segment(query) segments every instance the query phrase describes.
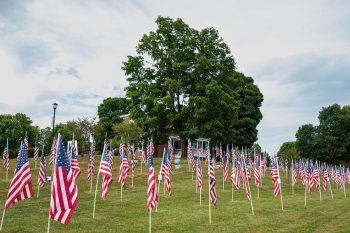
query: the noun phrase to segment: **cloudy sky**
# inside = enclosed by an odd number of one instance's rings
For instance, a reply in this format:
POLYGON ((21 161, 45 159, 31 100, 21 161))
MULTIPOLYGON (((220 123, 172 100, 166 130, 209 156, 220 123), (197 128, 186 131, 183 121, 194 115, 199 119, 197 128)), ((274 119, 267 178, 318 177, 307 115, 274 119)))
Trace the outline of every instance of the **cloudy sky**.
POLYGON ((43 127, 51 125, 52 109, 51 103, 58 102, 57 123, 85 116, 94 116, 98 105, 105 97, 125 95, 123 89, 127 83, 120 66, 127 56, 135 54, 135 47, 142 35, 156 28, 154 21, 158 15, 182 19, 192 27, 199 29, 210 27, 218 29, 225 42, 229 45, 236 62, 238 70, 254 78, 264 96, 262 109, 263 119, 259 126, 259 144, 270 153, 276 152, 283 141, 295 140, 295 133, 300 125, 308 123, 318 124, 317 116, 320 109, 333 103, 350 104, 350 1, 327 1, 203 1, 120 0, 101 1, 85 0, 15 1, 0 1, 0 114, 22 112, 31 117, 36 125, 43 127))

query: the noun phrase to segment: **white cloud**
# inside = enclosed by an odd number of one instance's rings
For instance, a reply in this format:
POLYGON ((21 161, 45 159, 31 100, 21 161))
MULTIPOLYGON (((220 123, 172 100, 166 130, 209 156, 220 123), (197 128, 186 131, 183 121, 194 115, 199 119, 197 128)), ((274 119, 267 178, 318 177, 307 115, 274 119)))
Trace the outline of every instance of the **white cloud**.
MULTIPOLYGON (((282 141, 293 139, 297 127, 302 124, 317 121, 316 117, 321 106, 337 101, 341 103, 348 103, 347 96, 332 94, 333 98, 325 98, 320 86, 327 77, 323 77, 322 82, 317 78, 323 73, 329 73, 336 70, 347 71, 349 56, 326 62, 327 66, 310 76, 311 71, 319 68, 312 63, 319 60, 307 54, 348 54, 350 50, 349 38, 350 34, 348 23, 350 18, 349 5, 346 1, 327 2, 285 1, 281 2, 271 1, 168 1, 152 0, 145 3, 138 1, 68 1, 54 0, 52 1, 12 2, 4 3, 0 10, 0 79, 2 84, 0 94, 0 113, 15 113, 20 111, 29 115, 37 125, 43 127, 51 124, 52 102, 57 101, 59 105, 57 117, 58 122, 80 117, 95 115, 98 104, 106 97, 120 95, 127 84, 121 66, 126 57, 135 53, 135 47, 143 34, 155 29, 154 21, 158 15, 181 18, 192 27, 199 29, 211 26, 219 30, 220 34, 231 49, 239 70, 253 77, 264 95, 264 100, 262 110, 264 117, 259 127, 259 143, 270 152, 277 150, 282 141), (306 82, 293 80, 294 75, 306 82), (296 60, 304 56, 308 59, 296 60), (318 93, 312 89, 321 89, 318 93), (334 64, 345 64, 343 67, 334 64)), ((330 85, 334 88, 341 86, 346 87, 346 76, 330 85)), ((337 89, 339 93, 345 90, 337 89)))

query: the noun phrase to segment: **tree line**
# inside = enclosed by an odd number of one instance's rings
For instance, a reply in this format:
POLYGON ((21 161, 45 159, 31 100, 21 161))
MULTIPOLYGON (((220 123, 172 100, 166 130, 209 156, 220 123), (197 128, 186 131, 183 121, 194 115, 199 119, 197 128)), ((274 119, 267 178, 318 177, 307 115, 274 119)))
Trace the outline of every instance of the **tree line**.
POLYGON ((307 124, 300 126, 296 133, 296 142, 284 142, 277 154, 281 157, 287 159, 302 157, 329 163, 350 164, 350 105, 341 106, 338 104, 334 104, 330 106, 322 108, 318 115, 319 125, 307 124))

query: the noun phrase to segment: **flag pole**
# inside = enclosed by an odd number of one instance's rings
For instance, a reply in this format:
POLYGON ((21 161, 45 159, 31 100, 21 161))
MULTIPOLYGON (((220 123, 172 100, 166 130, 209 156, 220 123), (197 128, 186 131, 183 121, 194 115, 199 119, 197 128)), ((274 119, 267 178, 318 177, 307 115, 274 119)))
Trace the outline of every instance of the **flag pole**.
POLYGON ((91 176, 90 179, 90 194, 92 191, 92 186, 93 182, 92 179, 93 181, 93 176, 91 176))
POLYGON ((292 193, 294 196, 294 185, 293 178, 294 180, 293 175, 293 173, 297 171, 294 171, 294 161, 292 158, 292 169, 291 167, 292 171, 291 173, 292 175, 292 180, 291 178, 292 182, 292 193))
MULTIPOLYGON (((35 166, 35 170, 37 167, 37 160, 34 160, 35 166)), ((35 142, 37 146, 37 137, 36 135, 36 139, 35 142)))
POLYGON ((1 220, 0 231, 2 230, 2 227, 5 214, 6 209, 5 208, 5 204, 4 207, 2 218, 1 220))
POLYGON ((151 233, 151 232, 152 226, 151 228, 152 222, 152 216, 151 218, 152 209, 150 209, 149 212, 149 233, 151 233))
POLYGON ((305 209, 307 205, 307 197, 306 199, 307 191, 308 183, 308 179, 305 179, 305 188, 304 201, 304 205, 305 209))
MULTIPOLYGON (((100 171, 99 172, 98 170, 96 181, 96 184, 94 198, 93 213, 93 218, 95 218, 96 202, 97 194, 99 179, 99 177, 100 171)), ((101 156, 100 164, 99 169, 100 170, 101 164, 102 164, 103 154, 104 151, 103 151, 101 156)), ((104 150, 107 149, 105 145, 106 144, 106 140, 105 138, 104 149, 102 150, 104 150)))
MULTIPOLYGON (((252 214, 254 217, 254 211, 253 204, 252 200, 251 191, 249 192, 250 200, 252 214)), ((247 177, 247 174, 245 174, 245 178, 246 182, 243 183, 247 183, 246 186, 247 184, 250 191, 250 186, 249 181, 247 177)), ((248 171, 246 169, 245 158, 243 158, 244 162, 244 164, 246 172, 248 171)))
MULTIPOLYGON (((344 170, 343 172, 343 176, 342 174, 343 178, 343 185, 344 189, 343 187, 344 194, 345 199, 346 197, 346 189, 345 185, 346 187, 345 177, 344 170)), ((345 168, 344 167, 344 169, 345 169, 345 168)))
MULTIPOLYGON (((223 173, 222 181, 223 187, 223 192, 225 188, 224 179, 224 175, 223 173)), ((227 169, 227 168, 226 167, 226 169, 227 169)), ((223 171, 224 171, 224 170, 223 169, 223 171)))
POLYGON ((318 163, 319 174, 318 178, 319 188, 320 199, 320 203, 322 200, 321 188, 320 175, 320 169, 321 171, 320 167, 320 163, 316 161, 316 163, 318 163))
MULTIPOLYGON (((55 169, 57 161, 58 153, 59 141, 60 143, 61 137, 59 133, 57 138, 56 145, 55 158, 52 169, 51 182, 51 192, 52 192, 54 180, 55 180, 55 169)), ((50 217, 50 210, 49 212, 48 218, 48 222, 47 233, 51 232, 50 231, 50 223, 51 223, 50 219, 51 215, 50 217)), ((51 200, 50 202, 50 207, 51 205, 51 200)))
MULTIPOLYGON (((7 152, 8 160, 9 162, 9 156, 8 143, 8 137, 7 139, 7 146, 6 144, 7 148, 7 152)), ((8 172, 9 168, 6 168, 6 181, 8 181, 8 172)), ((8 167, 9 167, 9 166, 8 165, 8 167)))
POLYGON ((282 185, 280 177, 279 169, 279 165, 277 160, 278 179, 278 184, 280 187, 280 195, 281 205, 282 211, 284 210, 283 205, 282 189, 282 185))
POLYGON ((212 222, 211 217, 211 205, 210 198, 211 200, 210 195, 210 182, 209 167, 212 161, 211 160, 210 149, 209 144, 208 142, 208 147, 209 153, 208 158, 209 156, 208 160, 208 164, 207 162, 208 168, 208 200, 209 216, 209 224, 213 223, 212 222))
MULTIPOLYGON (((158 177, 158 181, 157 192, 159 194, 159 189, 161 180, 161 176, 159 173, 158 177)), ((158 205, 159 201, 156 203, 156 212, 158 212, 158 205)), ((158 197, 159 200, 159 196, 158 197)))
POLYGON ((332 199, 333 200, 334 199, 332 189, 331 182, 329 178, 329 176, 327 177, 327 181, 329 184, 330 191, 332 199))

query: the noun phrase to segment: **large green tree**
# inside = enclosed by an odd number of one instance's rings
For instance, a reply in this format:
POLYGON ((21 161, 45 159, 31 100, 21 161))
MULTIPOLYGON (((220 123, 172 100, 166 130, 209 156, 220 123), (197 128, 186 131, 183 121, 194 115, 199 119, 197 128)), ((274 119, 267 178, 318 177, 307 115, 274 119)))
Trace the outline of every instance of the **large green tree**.
POLYGON ((213 28, 198 30, 192 28, 180 19, 174 20, 170 18, 159 17, 156 21, 158 29, 143 36, 136 49, 137 55, 128 57, 122 65, 130 85, 126 88, 126 95, 130 102, 132 119, 144 130, 146 137, 154 137, 155 141, 164 141, 169 133, 178 134, 182 139, 202 137, 211 138, 213 143, 221 142, 225 144, 233 142, 238 146, 251 146, 257 139, 257 132, 256 128, 262 117, 260 109, 263 97, 258 88, 254 83, 253 79, 235 70, 235 62, 227 45, 219 35, 218 31, 213 28))

